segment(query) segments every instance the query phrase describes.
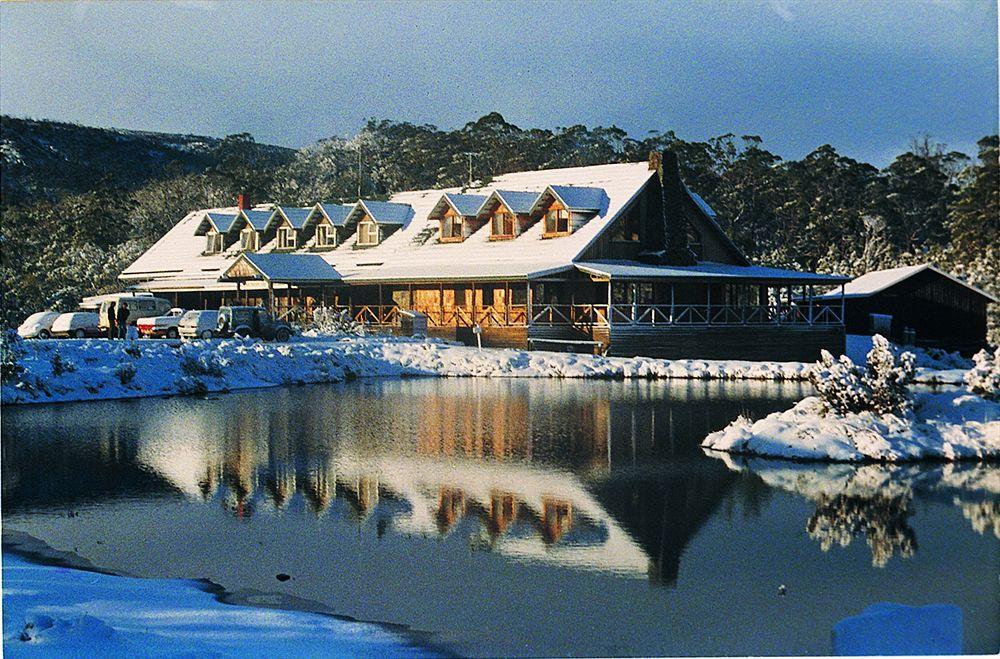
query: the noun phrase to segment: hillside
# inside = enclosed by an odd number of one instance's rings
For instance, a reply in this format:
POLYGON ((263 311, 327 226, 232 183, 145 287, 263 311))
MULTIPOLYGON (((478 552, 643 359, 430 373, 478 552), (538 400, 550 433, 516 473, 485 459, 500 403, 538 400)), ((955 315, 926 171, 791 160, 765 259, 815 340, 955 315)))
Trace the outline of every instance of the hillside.
MULTIPOLYGON (((98 128, 68 123, 3 116, 0 120, 0 166, 2 170, 2 196, 7 204, 86 192, 102 181, 115 189, 132 190, 152 180, 167 178, 186 173, 199 173, 218 165, 223 139, 203 136, 98 128)), ((256 157, 267 164, 282 165, 295 155, 294 149, 255 143, 256 157)))

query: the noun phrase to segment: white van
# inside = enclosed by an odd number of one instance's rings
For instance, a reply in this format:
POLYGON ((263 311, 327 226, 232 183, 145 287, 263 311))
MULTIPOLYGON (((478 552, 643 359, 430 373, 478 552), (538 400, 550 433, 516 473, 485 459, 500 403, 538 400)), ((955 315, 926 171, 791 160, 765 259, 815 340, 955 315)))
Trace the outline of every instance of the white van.
POLYGON ((103 334, 98 325, 97 314, 90 312, 72 312, 59 315, 51 326, 51 335, 57 337, 88 338, 99 337, 103 334))
POLYGON ((170 300, 150 296, 142 295, 140 296, 121 296, 114 300, 106 300, 100 304, 98 313, 100 327, 105 331, 108 327, 108 308, 112 306, 117 310, 117 305, 124 302, 128 308, 128 317, 125 325, 135 323, 139 318, 144 318, 167 315, 171 308, 170 300))
POLYGON ((186 312, 181 318, 178 325, 178 330, 182 339, 210 339, 216 336, 216 332, 218 324, 218 310, 192 310, 186 312))

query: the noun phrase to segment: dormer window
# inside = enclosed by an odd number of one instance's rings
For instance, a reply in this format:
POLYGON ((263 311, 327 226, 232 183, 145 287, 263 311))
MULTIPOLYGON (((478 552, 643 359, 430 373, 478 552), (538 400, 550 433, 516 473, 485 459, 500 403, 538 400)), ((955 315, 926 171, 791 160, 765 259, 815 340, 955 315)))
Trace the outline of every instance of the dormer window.
POLYGON ((358 237, 357 241, 358 245, 367 246, 373 246, 378 244, 379 240, 379 232, 378 225, 367 217, 358 224, 358 237))
POLYGON ((205 254, 213 254, 222 253, 224 246, 224 238, 223 234, 216 232, 210 232, 206 234, 206 245, 205 254))
POLYGON ((448 211, 441 221, 441 242, 455 242, 462 241, 464 237, 464 218, 453 211, 448 211))
POLYGON ((336 233, 333 227, 328 224, 319 224, 316 228, 316 236, 315 245, 318 247, 332 247, 336 246, 336 233))
POLYGON ((491 224, 491 239, 510 239, 514 237, 516 220, 516 216, 501 206, 493 213, 491 224))
POLYGON ((240 231, 240 243, 242 251, 256 251, 259 247, 258 232, 250 226, 240 231))
POLYGON ((570 231, 570 212, 564 208, 558 207, 552 207, 545 215, 544 237, 551 237, 565 235, 569 235, 570 231))
POLYGON ((294 228, 287 226, 279 228, 277 233, 278 249, 296 249, 296 233, 294 228))

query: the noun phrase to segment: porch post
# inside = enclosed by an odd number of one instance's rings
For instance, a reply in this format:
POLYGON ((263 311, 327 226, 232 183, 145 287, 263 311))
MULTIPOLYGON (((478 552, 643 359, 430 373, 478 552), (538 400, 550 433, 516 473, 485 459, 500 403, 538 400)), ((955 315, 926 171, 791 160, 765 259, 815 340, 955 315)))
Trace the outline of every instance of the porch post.
POLYGON ((529 279, 526 283, 526 304, 527 312, 526 323, 529 327, 533 322, 533 314, 532 303, 533 305, 531 283, 529 279))
POLYGON ((841 307, 840 320, 841 324, 846 326, 845 300, 845 286, 842 282, 840 289, 841 296, 840 299, 840 309, 841 307))
POLYGON ((712 317, 711 314, 711 283, 709 282, 707 286, 707 312, 706 316, 708 324, 711 324, 712 317))
POLYGON ((670 324, 673 324, 675 316, 675 286, 674 282, 670 282, 670 324))
POLYGON ((273 281, 268 280, 267 284, 268 288, 268 310, 273 314, 275 313, 274 296, 273 281))
POLYGON ((610 276, 607 285, 607 324, 610 330, 612 323, 612 284, 610 276))

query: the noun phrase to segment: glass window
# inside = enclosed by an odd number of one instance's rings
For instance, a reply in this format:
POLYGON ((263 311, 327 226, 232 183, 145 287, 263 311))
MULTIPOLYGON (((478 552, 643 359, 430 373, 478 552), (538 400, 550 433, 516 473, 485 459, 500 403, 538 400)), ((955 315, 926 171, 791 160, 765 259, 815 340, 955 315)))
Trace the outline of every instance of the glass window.
POLYGON ((296 241, 295 230, 290 227, 281 227, 278 232, 278 247, 282 249, 294 249, 296 246, 296 241))
POLYGON ((569 233, 569 211, 562 209, 552 209, 546 214, 545 223, 545 233, 549 234, 564 233, 569 233))
POLYGON ((460 216, 454 215, 444 216, 442 223, 442 239, 455 239, 463 237, 463 218, 460 216))
POLYGON ((378 226, 373 222, 367 221, 359 224, 359 232, 358 243, 362 245, 374 245, 378 243, 378 226))
POLYGON ((334 246, 336 238, 334 230, 330 225, 324 224, 319 224, 316 229, 316 245, 320 247, 334 246))
POLYGON ((494 213, 492 220, 492 236, 512 237, 514 234, 514 226, 515 218, 513 214, 501 208, 494 213))
POLYGON ((218 253, 223 251, 223 235, 217 232, 214 232, 206 234, 206 253, 218 253))
POLYGON ((241 249, 245 251, 253 251, 257 249, 257 232, 253 229, 245 229, 241 231, 241 249))

